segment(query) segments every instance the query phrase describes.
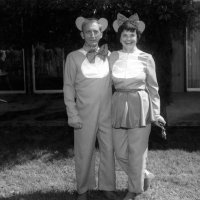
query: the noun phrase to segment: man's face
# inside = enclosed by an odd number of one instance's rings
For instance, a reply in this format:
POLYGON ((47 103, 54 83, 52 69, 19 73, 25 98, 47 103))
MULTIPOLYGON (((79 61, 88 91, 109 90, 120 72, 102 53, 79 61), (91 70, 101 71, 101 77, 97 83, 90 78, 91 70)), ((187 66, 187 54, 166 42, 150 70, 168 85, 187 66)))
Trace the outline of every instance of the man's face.
POLYGON ((99 41, 102 37, 102 32, 100 30, 99 24, 97 22, 93 21, 91 21, 84 25, 83 30, 81 33, 81 37, 85 40, 85 44, 89 46, 94 48, 94 47, 98 46, 98 43, 99 41))

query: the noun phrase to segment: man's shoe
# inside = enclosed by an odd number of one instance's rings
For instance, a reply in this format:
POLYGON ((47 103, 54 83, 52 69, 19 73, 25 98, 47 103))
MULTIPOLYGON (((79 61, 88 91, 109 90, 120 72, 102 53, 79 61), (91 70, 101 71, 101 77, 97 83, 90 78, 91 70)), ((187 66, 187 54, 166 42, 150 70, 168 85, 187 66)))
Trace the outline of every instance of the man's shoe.
POLYGON ((77 199, 78 200, 88 200, 87 196, 87 192, 80 194, 78 194, 77 199))
POLYGON ((151 184, 151 181, 155 178, 154 174, 150 173, 149 173, 147 177, 144 178, 144 191, 147 191, 149 188, 151 184))
POLYGON ((110 191, 103 191, 103 194, 106 199, 111 200, 118 200, 119 199, 115 193, 116 192, 110 191))
POLYGON ((127 193, 123 200, 136 200, 137 194, 132 192, 127 192, 127 193))

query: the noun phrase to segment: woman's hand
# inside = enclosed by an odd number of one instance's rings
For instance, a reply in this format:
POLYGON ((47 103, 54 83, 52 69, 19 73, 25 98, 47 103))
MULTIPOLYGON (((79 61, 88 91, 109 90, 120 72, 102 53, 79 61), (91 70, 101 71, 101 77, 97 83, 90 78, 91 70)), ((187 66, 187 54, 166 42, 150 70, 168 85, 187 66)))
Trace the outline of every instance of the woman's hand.
POLYGON ((166 122, 162 116, 158 116, 155 121, 154 123, 155 125, 160 127, 165 126, 166 122))
POLYGON ((158 116, 156 119, 156 122, 155 120, 154 124, 162 129, 162 138, 166 140, 167 138, 166 130, 164 126, 165 126, 166 122, 162 116, 158 116))

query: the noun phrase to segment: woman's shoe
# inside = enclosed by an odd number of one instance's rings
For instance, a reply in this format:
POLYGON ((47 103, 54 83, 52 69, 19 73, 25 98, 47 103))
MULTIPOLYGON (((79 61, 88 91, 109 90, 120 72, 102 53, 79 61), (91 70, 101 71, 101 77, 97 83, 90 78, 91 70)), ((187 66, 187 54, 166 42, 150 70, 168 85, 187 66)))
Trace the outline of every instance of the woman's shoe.
POLYGON ((110 200, 118 200, 119 198, 117 196, 114 191, 101 191, 103 192, 103 196, 107 199, 110 200))
POLYGON ((136 200, 137 194, 132 192, 127 192, 127 193, 123 200, 136 200))
POLYGON ((78 200, 88 200, 87 193, 88 192, 84 192, 86 193, 78 194, 77 199, 78 200))
POLYGON ((144 178, 144 191, 147 191, 149 188, 151 184, 152 179, 156 178, 155 177, 155 175, 149 172, 147 176, 147 177, 144 178))

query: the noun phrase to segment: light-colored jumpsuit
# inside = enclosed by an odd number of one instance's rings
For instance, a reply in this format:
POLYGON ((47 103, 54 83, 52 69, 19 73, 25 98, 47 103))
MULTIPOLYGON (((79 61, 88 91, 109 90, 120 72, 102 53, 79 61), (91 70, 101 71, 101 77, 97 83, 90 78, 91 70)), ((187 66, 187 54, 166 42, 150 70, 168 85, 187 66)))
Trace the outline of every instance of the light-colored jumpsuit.
POLYGON ((96 138, 98 139, 100 156, 100 164, 98 172, 98 186, 99 190, 111 191, 115 190, 115 180, 114 157, 112 138, 111 113, 111 99, 112 95, 111 86, 110 74, 108 61, 107 57, 105 61, 96 56, 94 63, 90 63, 86 57, 86 52, 83 48, 72 52, 67 57, 65 66, 64 79, 64 99, 68 116, 68 124, 79 121, 83 123, 83 127, 80 129, 75 129, 74 132, 75 165, 77 185, 77 190, 79 194, 86 192, 88 190, 96 187, 95 176, 95 159, 94 155, 96 138))
POLYGON ((144 179, 149 173, 146 169, 146 163, 148 148, 148 143, 151 126, 151 122, 155 121, 156 118, 160 116, 160 100, 158 92, 158 87, 155 69, 155 64, 151 55, 137 49, 132 53, 125 53, 121 51, 113 52, 110 57, 110 62, 112 73, 112 79, 116 91, 113 95, 112 106, 112 117, 114 148, 117 160, 128 176, 128 188, 129 192, 140 193, 144 192, 144 179))

